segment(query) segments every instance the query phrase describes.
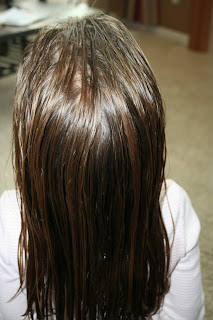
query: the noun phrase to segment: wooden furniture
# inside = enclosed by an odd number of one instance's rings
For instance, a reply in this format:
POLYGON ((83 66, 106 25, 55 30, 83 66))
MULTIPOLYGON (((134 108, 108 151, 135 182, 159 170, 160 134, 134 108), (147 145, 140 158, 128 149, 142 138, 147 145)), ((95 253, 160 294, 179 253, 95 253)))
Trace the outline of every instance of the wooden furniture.
POLYGON ((190 36, 189 43, 189 48, 193 50, 199 51, 203 51, 204 52, 208 50, 209 41, 211 26, 212 7, 213 1, 211 0, 194 0, 192 6, 192 11, 191 24, 189 36, 190 36))

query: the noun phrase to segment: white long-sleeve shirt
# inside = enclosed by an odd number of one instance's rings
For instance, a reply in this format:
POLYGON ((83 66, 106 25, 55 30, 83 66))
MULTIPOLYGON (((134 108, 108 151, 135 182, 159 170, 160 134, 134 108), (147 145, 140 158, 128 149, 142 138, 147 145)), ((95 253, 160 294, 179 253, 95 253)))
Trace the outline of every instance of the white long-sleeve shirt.
MULTIPOLYGON (((200 231, 200 224, 197 216, 186 193, 178 184, 171 180, 167 180, 167 194, 162 188, 161 197, 161 206, 162 214, 171 247, 171 253, 169 273, 171 277, 171 284, 169 292, 166 295, 161 308, 152 318, 154 320, 200 320, 204 318, 205 309, 204 304, 204 296, 202 288, 200 265, 200 256, 198 243, 200 231)), ((26 311, 27 304, 25 291, 20 293, 14 300, 8 301, 13 297, 20 285, 17 257, 18 241, 21 228, 21 219, 15 191, 5 191, 0 198, 0 319, 7 320, 24 320, 22 316, 26 311)))

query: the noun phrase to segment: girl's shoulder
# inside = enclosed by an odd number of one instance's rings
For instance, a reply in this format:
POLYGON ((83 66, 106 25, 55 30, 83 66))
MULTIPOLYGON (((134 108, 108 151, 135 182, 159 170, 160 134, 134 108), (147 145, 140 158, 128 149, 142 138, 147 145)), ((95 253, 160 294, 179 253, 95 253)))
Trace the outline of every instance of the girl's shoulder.
POLYGON ((22 292, 15 298, 11 300, 17 292, 20 285, 18 263, 18 242, 20 234, 21 228, 21 219, 19 205, 17 199, 15 190, 10 190, 3 193, 0 198, 0 289, 0 318, 6 319, 15 320, 23 319, 22 315, 24 314, 27 308, 26 292, 24 291, 22 292))
POLYGON ((166 182, 162 188, 160 199, 161 209, 162 216, 169 240, 171 248, 171 263, 170 267, 172 271, 179 259, 183 258, 188 252, 198 245, 199 238, 200 232, 200 222, 195 211, 193 207, 190 199, 188 195, 184 189, 173 180, 166 180, 166 182))
POLYGON ((4 258, 5 263, 15 265, 17 266, 17 253, 18 241, 21 229, 21 219, 19 206, 15 190, 7 190, 1 195, 0 200, 0 254, 2 259, 4 258))
POLYGON ((190 227, 191 224, 199 224, 199 220, 195 212, 190 199, 187 193, 179 184, 172 180, 168 179, 163 186, 161 191, 160 200, 162 215, 165 224, 172 220, 175 226, 182 224, 186 227, 190 227))

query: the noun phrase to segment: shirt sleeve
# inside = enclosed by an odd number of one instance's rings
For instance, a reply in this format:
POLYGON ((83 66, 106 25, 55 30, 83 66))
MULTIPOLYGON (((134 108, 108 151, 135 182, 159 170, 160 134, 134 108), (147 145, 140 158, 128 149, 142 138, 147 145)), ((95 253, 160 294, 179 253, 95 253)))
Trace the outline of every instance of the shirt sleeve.
POLYGON ((16 191, 7 191, 2 194, 0 201, 0 319, 7 320, 22 320, 25 318, 22 316, 26 311, 26 294, 22 292, 14 298, 14 296, 19 288, 20 284, 19 275, 17 255, 18 251, 18 241, 20 233, 21 227, 21 223, 20 214, 16 198, 16 191))
POLYGON ((202 286, 200 262, 200 254, 198 242, 200 231, 200 223, 189 198, 185 191, 174 182, 168 189, 162 209, 162 213, 169 238, 171 246, 170 277, 170 288, 168 293, 166 295, 162 307, 157 314, 152 317, 153 320, 200 320, 204 318, 205 311, 204 302, 204 296, 202 286))

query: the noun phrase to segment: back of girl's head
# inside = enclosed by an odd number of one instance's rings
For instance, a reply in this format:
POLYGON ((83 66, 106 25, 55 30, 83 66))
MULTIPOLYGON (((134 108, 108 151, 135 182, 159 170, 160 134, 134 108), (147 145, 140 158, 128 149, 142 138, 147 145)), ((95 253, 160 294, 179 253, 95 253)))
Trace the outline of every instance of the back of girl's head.
POLYGON ((162 220, 159 203, 159 196, 164 175, 165 155, 164 117, 160 93, 153 75, 143 54, 131 35, 119 21, 105 15, 101 15, 80 19, 73 19, 62 23, 53 28, 47 28, 40 32, 33 43, 28 48, 18 72, 17 88, 14 115, 14 150, 16 179, 21 201, 22 229, 19 244, 19 262, 21 283, 22 287, 26 286, 28 305, 26 313, 31 316, 36 311, 38 319, 47 319, 47 314, 55 313, 57 319, 94 319, 98 317, 105 319, 136 319, 156 312, 168 287, 167 276, 169 253, 168 240, 162 220))

